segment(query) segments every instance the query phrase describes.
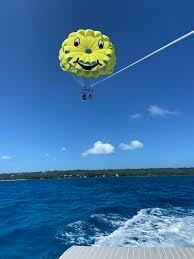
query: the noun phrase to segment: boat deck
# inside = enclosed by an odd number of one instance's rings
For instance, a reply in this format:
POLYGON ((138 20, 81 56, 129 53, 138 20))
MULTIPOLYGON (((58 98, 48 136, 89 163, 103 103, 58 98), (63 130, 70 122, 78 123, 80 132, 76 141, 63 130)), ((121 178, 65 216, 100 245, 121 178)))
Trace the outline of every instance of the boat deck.
POLYGON ((87 246, 73 246, 67 250, 59 259, 194 259, 194 248, 188 248, 166 247, 107 247, 87 246))

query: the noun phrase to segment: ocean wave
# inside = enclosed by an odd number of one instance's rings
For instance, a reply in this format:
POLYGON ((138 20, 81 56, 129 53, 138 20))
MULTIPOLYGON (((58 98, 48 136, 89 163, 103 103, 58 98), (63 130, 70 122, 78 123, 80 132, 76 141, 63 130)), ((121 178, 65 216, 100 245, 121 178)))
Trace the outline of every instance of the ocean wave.
POLYGON ((94 214, 85 220, 81 221, 77 221, 69 224, 62 230, 60 231, 56 234, 56 238, 61 240, 65 242, 66 245, 91 245, 93 244, 103 236, 108 236, 111 230, 112 231, 113 231, 119 227, 124 224, 127 219, 119 215, 111 213, 107 215, 103 214, 94 214))
POLYGON ((21 178, 23 179, 14 179, 4 180, 0 180, 0 182, 9 182, 12 181, 10 182, 17 181, 25 181, 29 179, 25 179, 21 178))
POLYGON ((125 224, 106 236, 102 236, 97 238, 95 245, 102 246, 167 246, 190 247, 194 247, 194 211, 186 211, 180 208, 161 209, 161 208, 149 208, 140 210, 137 214, 130 219, 125 222, 125 224))
POLYGON ((117 214, 110 213, 108 214, 96 214, 92 215, 86 220, 74 222, 69 224, 62 230, 57 233, 56 238, 64 242, 67 246, 72 245, 84 245, 107 246, 169 246, 190 247, 194 247, 194 210, 185 210, 181 208, 170 208, 166 209, 160 208, 146 208, 139 211, 130 219, 117 214))

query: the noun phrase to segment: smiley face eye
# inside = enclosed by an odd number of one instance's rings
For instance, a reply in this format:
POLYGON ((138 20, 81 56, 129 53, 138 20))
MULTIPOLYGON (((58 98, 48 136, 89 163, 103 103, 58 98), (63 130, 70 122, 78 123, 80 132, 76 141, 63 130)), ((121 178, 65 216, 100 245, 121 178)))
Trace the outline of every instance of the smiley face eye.
POLYGON ((74 46, 77 47, 78 47, 80 43, 80 39, 78 38, 77 37, 74 41, 74 46))
POLYGON ((104 46, 104 42, 101 40, 99 40, 98 45, 101 50, 104 46))

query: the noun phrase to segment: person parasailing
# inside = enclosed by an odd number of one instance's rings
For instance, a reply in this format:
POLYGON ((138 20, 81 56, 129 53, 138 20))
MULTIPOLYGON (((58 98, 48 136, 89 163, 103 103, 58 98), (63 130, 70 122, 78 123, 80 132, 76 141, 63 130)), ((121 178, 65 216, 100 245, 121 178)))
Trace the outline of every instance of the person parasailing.
POLYGON ((92 84, 89 84, 89 80, 98 78, 104 75, 110 75, 113 71, 116 63, 116 59, 115 50, 114 46, 107 36, 103 34, 99 31, 94 31, 90 29, 81 29, 76 32, 73 32, 69 34, 68 38, 63 41, 62 46, 59 52, 60 65, 63 71, 72 73, 76 78, 76 79, 82 87, 82 100, 91 100, 93 96, 93 90, 91 87, 92 84), (84 79, 87 82, 83 83, 84 79))

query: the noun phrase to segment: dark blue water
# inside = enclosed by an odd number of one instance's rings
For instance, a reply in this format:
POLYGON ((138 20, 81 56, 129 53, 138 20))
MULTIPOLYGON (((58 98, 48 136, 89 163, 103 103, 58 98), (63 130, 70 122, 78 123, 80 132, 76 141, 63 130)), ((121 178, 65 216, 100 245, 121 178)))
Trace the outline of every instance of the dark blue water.
POLYGON ((194 247, 194 177, 124 177, 118 178, 113 178, 72 179, 56 180, 43 180, 21 181, 0 182, 0 258, 57 258, 68 248, 73 244, 86 245, 135 246, 154 245, 171 246, 175 245, 180 246, 194 247))

